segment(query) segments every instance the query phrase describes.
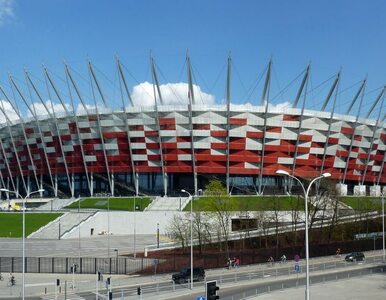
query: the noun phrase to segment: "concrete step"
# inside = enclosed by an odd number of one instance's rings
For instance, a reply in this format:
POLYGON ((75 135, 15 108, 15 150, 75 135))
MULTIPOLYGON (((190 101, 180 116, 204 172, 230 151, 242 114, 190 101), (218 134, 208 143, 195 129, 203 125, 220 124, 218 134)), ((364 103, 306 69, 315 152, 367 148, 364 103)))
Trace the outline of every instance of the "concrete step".
POLYGON ((58 239, 73 228, 77 226, 95 214, 95 212, 81 211, 83 212, 68 212, 41 228, 37 231, 28 236, 28 238, 41 239, 58 239))
POLYGON ((67 206, 76 201, 80 199, 79 198, 75 198, 61 199, 55 198, 53 199, 52 199, 45 204, 37 208, 37 210, 50 211, 54 211, 62 209, 62 208, 67 206))
POLYGON ((187 204, 189 202, 187 197, 156 197, 152 202, 145 210, 148 211, 181 211, 187 204))

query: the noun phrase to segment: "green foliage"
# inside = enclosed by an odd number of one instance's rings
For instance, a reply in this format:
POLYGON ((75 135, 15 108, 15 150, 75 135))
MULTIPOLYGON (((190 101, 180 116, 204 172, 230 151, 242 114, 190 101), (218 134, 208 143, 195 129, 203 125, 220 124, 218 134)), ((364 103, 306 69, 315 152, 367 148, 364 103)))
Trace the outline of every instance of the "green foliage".
POLYGON ((348 205, 354 209, 354 210, 361 211, 381 211, 382 208, 381 197, 374 197, 352 196, 345 196, 339 198, 340 201, 348 205))
MULTIPOLYGON (((193 203, 193 211, 216 211, 215 207, 213 206, 213 202, 217 202, 222 199, 229 198, 227 208, 231 211, 267 211, 277 209, 275 210, 286 211, 297 210, 304 211, 304 201, 301 197, 298 202, 297 196, 234 196, 226 197, 205 196, 203 197, 198 197, 194 198, 193 203)), ((184 210, 189 211, 191 206, 188 204, 184 210)))
MULTIPOLYGON (((134 209, 134 202, 137 207, 139 204, 139 211, 143 211, 150 203, 151 199, 147 197, 114 197, 116 198, 110 197, 111 198, 103 197, 98 198, 88 198, 80 199, 80 208, 83 209, 85 208, 90 209, 108 209, 112 210, 133 211, 134 209)), ((66 207, 68 208, 79 209, 79 200, 66 207)))
POLYGON ((205 187, 205 195, 212 196, 226 196, 227 194, 226 187, 218 180, 210 180, 208 184, 205 187))
MULTIPOLYGON (((6 213, 0 213, 0 237, 22 237, 22 212, 8 212, 6 213)), ((41 227, 45 225, 62 215, 61 213, 34 213, 26 212, 25 219, 26 236, 37 230, 41 227)))

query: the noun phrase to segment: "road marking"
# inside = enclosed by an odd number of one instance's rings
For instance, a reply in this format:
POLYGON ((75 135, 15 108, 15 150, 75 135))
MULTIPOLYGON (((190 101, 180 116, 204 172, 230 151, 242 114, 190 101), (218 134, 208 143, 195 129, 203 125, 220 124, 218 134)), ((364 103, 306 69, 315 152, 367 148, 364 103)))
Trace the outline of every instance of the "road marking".
POLYGON ((29 284, 25 284, 26 287, 30 287, 43 286, 50 285, 54 285, 57 283, 50 282, 48 283, 43 283, 29 284))

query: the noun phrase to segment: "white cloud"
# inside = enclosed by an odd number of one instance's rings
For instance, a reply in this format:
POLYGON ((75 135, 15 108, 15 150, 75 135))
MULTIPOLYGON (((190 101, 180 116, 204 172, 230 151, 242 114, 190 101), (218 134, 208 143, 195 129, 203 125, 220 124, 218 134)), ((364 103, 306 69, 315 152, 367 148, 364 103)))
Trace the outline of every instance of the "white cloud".
MULTIPOLYGON (((288 101, 285 102, 276 104, 268 103, 268 107, 271 111, 272 110, 280 111, 286 108, 292 107, 292 104, 288 101)), ((232 104, 232 107, 235 108, 245 108, 247 109, 261 105, 254 105, 249 102, 248 102, 244 104, 232 104)), ((266 105, 266 102, 265 103, 266 105)))
MULTIPOLYGON (((186 104, 189 102, 188 95, 188 83, 168 83, 160 85, 160 89, 162 98, 165 105, 172 104, 186 104)), ((154 105, 154 99, 153 84, 147 82, 143 82, 133 87, 133 90, 131 95, 133 102, 134 106, 150 106, 154 105)), ((195 98, 195 103, 211 104, 215 104, 215 97, 202 91, 200 87, 196 85, 193 85, 193 90, 195 98)), ((158 104, 160 104, 159 100, 157 98, 158 104)))
POLYGON ((6 21, 8 19, 14 16, 13 5, 14 7, 14 0, 0 0, 0 26, 4 24, 6 21))
POLYGON ((268 107, 273 109, 282 110, 282 109, 291 107, 293 105, 288 101, 285 102, 276 104, 272 104, 270 103, 269 102, 268 107))
MULTIPOLYGON (((86 110, 87 109, 88 112, 92 114, 95 113, 95 105, 93 105, 85 104, 86 108, 86 109, 85 109, 83 105, 80 103, 79 103, 76 110, 76 114, 79 115, 84 115, 86 114, 86 110)), ((98 105, 98 109, 99 109, 103 108, 103 106, 98 105)))
POLYGON ((6 115, 7 115, 8 119, 12 121, 19 120, 17 113, 13 110, 11 105, 8 101, 4 100, 0 100, 0 109, 1 107, 0 114, 0 123, 5 123, 7 120, 2 111, 4 110, 6 115))
MULTIPOLYGON (((42 115, 48 115, 47 111, 43 104, 40 102, 35 102, 30 105, 30 109, 39 116, 42 115)), ((47 100, 45 103, 45 104, 47 108, 52 114, 53 110, 57 113, 65 112, 65 110, 61 104, 59 103, 52 103, 52 105, 51 106, 51 101, 47 100)), ((28 117, 33 117, 33 114, 28 109, 27 116, 28 117)), ((66 104, 67 109, 69 110, 69 106, 70 105, 66 104)))

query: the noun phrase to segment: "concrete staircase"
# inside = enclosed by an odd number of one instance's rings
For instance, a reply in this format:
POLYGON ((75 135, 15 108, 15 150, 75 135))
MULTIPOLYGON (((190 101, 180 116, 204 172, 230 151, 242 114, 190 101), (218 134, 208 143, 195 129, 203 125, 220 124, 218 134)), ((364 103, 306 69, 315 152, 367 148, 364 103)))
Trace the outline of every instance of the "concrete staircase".
POLYGON ((58 239, 68 232, 81 223, 94 216, 98 212, 96 211, 88 212, 84 211, 79 213, 77 212, 68 212, 44 226, 37 231, 29 235, 28 238, 39 239, 58 239))
POLYGON ((145 210, 146 211, 182 211, 184 208, 189 202, 189 197, 156 197, 152 202, 145 210))
POLYGON ((44 211, 56 211, 62 209, 62 208, 67 206, 74 202, 79 200, 81 198, 70 198, 64 199, 54 198, 49 201, 41 206, 40 206, 35 210, 44 211))

